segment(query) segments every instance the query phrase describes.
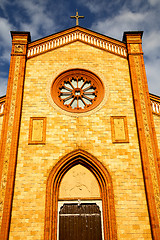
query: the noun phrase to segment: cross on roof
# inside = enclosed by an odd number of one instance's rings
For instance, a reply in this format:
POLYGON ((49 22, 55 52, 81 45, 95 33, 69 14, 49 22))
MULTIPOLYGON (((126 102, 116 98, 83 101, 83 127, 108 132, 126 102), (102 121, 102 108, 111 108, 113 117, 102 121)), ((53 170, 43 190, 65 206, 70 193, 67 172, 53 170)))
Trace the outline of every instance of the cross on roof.
POLYGON ((79 18, 84 18, 84 16, 80 16, 78 15, 78 11, 76 9, 76 16, 70 16, 70 18, 75 18, 76 20, 76 24, 78 27, 79 23, 79 18))

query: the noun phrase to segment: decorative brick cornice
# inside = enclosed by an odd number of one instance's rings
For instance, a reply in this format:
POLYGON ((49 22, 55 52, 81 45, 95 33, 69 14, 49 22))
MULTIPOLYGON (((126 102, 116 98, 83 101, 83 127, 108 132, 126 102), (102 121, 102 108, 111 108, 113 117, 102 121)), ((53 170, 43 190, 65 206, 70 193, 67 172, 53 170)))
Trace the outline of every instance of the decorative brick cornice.
POLYGON ((36 41, 29 44, 28 47, 27 57, 30 58, 41 54, 52 50, 58 48, 76 41, 80 41, 90 45, 115 54, 124 58, 127 58, 127 54, 126 47, 125 43, 105 36, 86 29, 79 27, 75 27, 56 34, 50 36, 36 41))
POLYGON ((0 115, 1 117, 4 113, 4 110, 5 106, 6 96, 2 96, 4 97, 0 97, 0 115))
POLYGON ((152 112, 153 113, 157 115, 160 115, 160 97, 158 96, 156 96, 152 94, 150 94, 150 100, 151 104, 152 112))

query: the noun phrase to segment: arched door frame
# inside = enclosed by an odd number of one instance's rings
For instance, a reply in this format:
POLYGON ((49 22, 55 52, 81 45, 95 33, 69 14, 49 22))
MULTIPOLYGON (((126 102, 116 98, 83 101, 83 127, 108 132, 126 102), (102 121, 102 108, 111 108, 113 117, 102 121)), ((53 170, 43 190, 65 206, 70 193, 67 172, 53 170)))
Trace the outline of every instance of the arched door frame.
POLYGON ((104 240, 116 240, 117 238, 116 224, 115 211, 113 189, 111 178, 109 173, 103 165, 97 159, 87 152, 79 149, 68 154, 64 157, 55 165, 51 171, 47 180, 46 192, 45 221, 44 240, 57 240, 57 217, 58 201, 59 187, 62 179, 65 173, 75 165, 80 164, 88 169, 93 173, 97 180, 99 184, 101 193, 102 203, 103 214, 104 232, 104 240))

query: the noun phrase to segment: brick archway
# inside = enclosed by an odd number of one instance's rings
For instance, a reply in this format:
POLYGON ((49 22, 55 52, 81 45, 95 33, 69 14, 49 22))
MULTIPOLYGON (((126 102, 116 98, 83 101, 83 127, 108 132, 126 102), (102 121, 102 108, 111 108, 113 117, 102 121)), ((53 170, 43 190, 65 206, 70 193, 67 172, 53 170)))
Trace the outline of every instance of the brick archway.
POLYGON ((80 164, 89 169, 93 173, 97 180, 99 184, 101 192, 102 204, 103 214, 104 230, 103 228, 104 234, 104 240, 116 240, 117 238, 116 222, 115 215, 113 188, 111 178, 109 173, 106 169, 97 159, 87 152, 79 149, 68 154, 59 161, 53 168, 50 173, 47 181, 46 192, 46 202, 45 215, 45 219, 44 240, 57 240, 57 215, 58 199, 59 187, 62 179, 65 173, 75 165, 80 164))

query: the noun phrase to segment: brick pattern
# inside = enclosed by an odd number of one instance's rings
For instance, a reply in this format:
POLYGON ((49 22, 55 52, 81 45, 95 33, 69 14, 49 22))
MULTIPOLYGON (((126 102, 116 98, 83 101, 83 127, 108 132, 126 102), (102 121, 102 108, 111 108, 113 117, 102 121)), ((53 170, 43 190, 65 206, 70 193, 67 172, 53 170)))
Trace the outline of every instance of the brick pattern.
POLYGON ((127 44, 129 57, 129 62, 131 77, 133 93, 135 109, 137 122, 138 132, 140 142, 140 146, 142 159, 142 163, 144 175, 144 180, 146 188, 147 198, 150 216, 153 238, 158 240, 160 234, 159 219, 160 215, 159 188, 160 184, 159 179, 159 171, 157 162, 158 154, 158 148, 156 140, 156 134, 155 136, 154 126, 151 109, 149 106, 150 104, 149 95, 146 76, 144 66, 143 54, 141 44, 141 34, 140 32, 137 34, 133 33, 133 34, 126 33, 127 44))
POLYGON ((28 34, 22 33, 17 38, 17 34, 12 33, 12 48, 10 69, 9 76, 5 107, 5 111, 2 132, 2 137, 1 141, 2 145, 0 153, 1 164, 0 169, 0 189, 1 187, 0 194, 0 226, 1 224, 0 239, 8 239, 9 230, 10 224, 10 220, 12 205, 13 190, 15 177, 15 173, 17 153, 17 148, 19 132, 20 120, 21 108, 23 88, 23 83, 24 79, 26 47, 28 36, 28 34), (18 42, 22 48, 24 52, 17 53, 17 49, 15 52, 15 46, 18 42))
POLYGON ((113 184, 115 204, 115 211, 117 227, 117 239, 152 239, 151 235, 147 205, 145 193, 139 146, 133 102, 128 63, 127 59, 122 58, 102 50, 77 41, 65 46, 27 60, 21 124, 17 163, 15 187, 12 214, 10 233, 9 239, 22 239, 27 237, 27 239, 44 239, 45 200, 46 190, 46 181, 51 170, 62 157, 74 150, 82 149, 90 153, 98 159, 108 170, 111 176, 113 184), (107 96, 105 101, 97 111, 91 111, 86 115, 82 115, 72 116, 51 105, 47 96, 49 86, 56 76, 65 70, 75 68, 77 67, 91 70, 99 76, 103 82, 107 96), (46 145, 28 145, 29 123, 30 117, 47 117, 46 136, 46 145), (129 143, 112 144, 111 131, 110 116, 125 116, 127 117, 129 139, 129 143))
MULTIPOLYGON (((13 127, 15 112, 16 103, 15 105, 16 99, 17 85, 19 73, 20 61, 20 57, 18 56, 15 60, 15 70, 13 80, 13 93, 11 99, 11 104, 9 117, 8 126, 7 138, 5 151, 4 152, 4 160, 5 164, 3 166, 1 181, 1 214, 3 214, 3 208, 5 199, 5 195, 7 182, 7 178, 8 168, 10 156, 9 152, 11 151, 11 146, 13 127)), ((2 222, 2 215, 0 215, 0 219, 2 222)))

